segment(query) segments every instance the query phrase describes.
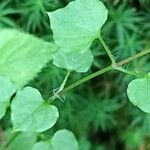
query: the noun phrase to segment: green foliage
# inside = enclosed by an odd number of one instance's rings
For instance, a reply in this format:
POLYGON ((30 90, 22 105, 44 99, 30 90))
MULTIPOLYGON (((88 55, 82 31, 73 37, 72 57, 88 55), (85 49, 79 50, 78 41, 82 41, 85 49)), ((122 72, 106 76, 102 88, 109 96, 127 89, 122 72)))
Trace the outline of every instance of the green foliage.
POLYGON ((57 10, 53 12, 48 13, 50 19, 52 31, 53 31, 53 37, 56 44, 60 47, 60 51, 55 54, 54 60, 54 64, 59 67, 65 68, 69 70, 74 70, 78 72, 85 72, 89 69, 91 65, 93 60, 92 55, 88 50, 93 41, 94 40, 99 37, 99 32, 101 28, 105 22, 107 18, 107 10, 103 4, 103 3, 99 2, 95 0, 91 2, 90 0, 88 1, 78 0, 74 2, 72 2, 66 7, 62 9, 57 10), (78 15, 73 15, 77 12, 79 12, 78 15), (96 9, 92 10, 93 6, 96 9), (77 62, 81 60, 80 64, 77 62), (93 19, 93 22, 89 21, 93 19), (60 25, 61 23, 61 27, 60 29, 60 25), (77 19, 80 18, 82 19, 77 19))
POLYGON ((72 2, 66 7, 62 9, 57 10, 48 14, 50 18, 51 23, 51 27, 54 35, 53 36, 55 43, 65 52, 70 52, 74 51, 83 52, 87 50, 95 39, 99 37, 99 31, 105 22, 107 18, 107 10, 104 5, 100 2, 96 0, 90 1, 92 0, 87 0, 85 1, 81 0, 77 0, 73 2, 72 2), (94 10, 91 9, 94 7, 94 10), (92 22, 89 20, 93 20, 92 22), (75 13, 78 12, 77 14, 75 13), (61 24, 61 29, 60 27, 61 24))
POLYGON ((138 107, 145 112, 150 113, 150 108, 149 110, 150 104, 150 78, 148 77, 146 78, 140 79, 136 79, 131 82, 128 87, 127 94, 128 92, 128 96, 130 100, 134 105, 138 107))
POLYGON ((4 77, 0 76, 0 119, 5 115, 7 107, 9 106, 11 96, 15 93, 16 90, 15 87, 12 82, 8 79, 4 77))
POLYGON ((21 150, 19 149, 23 150, 27 150, 32 149, 33 146, 36 141, 36 135, 33 133, 21 133, 21 134, 17 136, 13 142, 8 146, 8 150, 21 150))
POLYGON ((81 139, 79 141, 79 147, 80 145, 79 149, 82 150, 89 150, 91 147, 91 145, 88 140, 83 137, 81 137, 81 139))
POLYGON ((13 130, 14 131, 23 131, 38 132, 42 132, 52 127, 56 122, 59 116, 57 108, 55 106, 46 104, 43 99, 40 93, 36 89, 29 87, 27 87, 23 89, 19 91, 18 91, 11 105, 12 112, 13 130))
POLYGON ((140 146, 138 145, 141 145, 143 141, 143 136, 140 130, 141 129, 134 129, 134 132, 130 130, 128 130, 124 133, 122 139, 123 137, 123 140, 126 144, 126 148, 129 149, 136 149, 140 146))
POLYGON ((64 150, 70 150, 71 147, 71 150, 78 150, 78 144, 74 135, 73 134, 73 133, 68 130, 64 129, 61 130, 58 130, 53 136, 50 141, 41 142, 35 143, 33 149, 31 150, 41 150, 39 149, 48 150, 61 150, 59 149, 64 150))
POLYGON ((49 149, 53 150, 52 149, 50 141, 44 141, 46 142, 41 142, 35 143, 32 149, 33 150, 42 150, 40 149, 47 150, 51 150, 49 149))
POLYGON ((56 9, 54 8, 60 5, 59 4, 58 0, 42 0, 28 1, 24 0, 20 2, 15 2, 18 4, 16 4, 19 8, 22 7, 21 12, 20 10, 20 14, 22 17, 22 23, 24 23, 25 24, 21 24, 25 30, 27 30, 29 32, 33 32, 33 33, 37 30, 42 31, 43 29, 44 28, 49 29, 49 24, 47 20, 47 17, 45 9, 50 8, 50 10, 56 9))
POLYGON ((1 2, 0 7, 0 27, 4 27, 8 26, 15 27, 16 26, 15 21, 10 18, 9 15, 11 15, 16 13, 18 12, 14 9, 8 6, 8 5, 10 2, 10 0, 5 0, 7 1, 1 2))
POLYGON ((146 9, 149 9, 150 5, 150 1, 148 0, 140 0, 138 1, 142 4, 140 5, 146 9))
POLYGON ((97 98, 95 98, 100 100, 100 103, 98 100, 94 100, 91 105, 91 103, 89 103, 85 110, 84 108, 83 111, 80 113, 84 116, 83 117, 82 119, 89 124, 93 125, 95 130, 98 130, 100 127, 102 130, 106 130, 110 128, 116 124, 116 121, 113 115, 114 115, 115 111, 119 108, 119 104, 118 106, 117 101, 113 100, 114 101, 106 100, 102 100, 104 99, 100 96, 97 98), (107 123, 110 122, 110 124, 107 123))
POLYGON ((141 27, 137 25, 140 25, 143 20, 143 17, 139 15, 135 8, 127 6, 127 2, 124 2, 120 5, 115 6, 117 7, 112 7, 110 10, 110 16, 113 21, 110 24, 110 28, 112 28, 112 30, 115 30, 116 34, 114 35, 117 39, 117 43, 118 43, 114 50, 119 58, 125 58, 137 52, 137 50, 140 50, 142 46, 142 40, 140 37, 140 32, 141 34, 140 28, 141 27))
POLYGON ((51 144, 53 149, 56 150, 62 149, 63 150, 70 150, 70 148, 73 150, 78 150, 78 144, 76 140, 76 139, 72 133, 72 132, 69 131, 65 129, 61 130, 60 130, 55 133, 51 140, 51 144))
POLYGON ((58 150, 56 149, 70 150, 74 149, 78 150, 114 150, 118 149, 125 150, 150 149, 149 138, 150 140, 149 89, 149 75, 148 75, 150 63, 149 59, 150 49, 149 39, 150 35, 149 10, 149 0, 137 0, 136 2, 131 0, 116 0, 112 1, 98 0, 32 0, 28 1, 24 0, 1 0, 0 5, 0 105, 0 150, 17 150, 21 149, 26 150, 58 150), (41 38, 40 39, 25 32, 29 32, 41 38), (97 77, 109 71, 109 74, 97 77), (6 29, 6 27, 16 28, 18 29, 6 29), (118 70, 126 74, 119 74, 118 70), (100 36, 105 37, 103 42, 100 36), (41 40, 45 38, 48 42, 41 40), (80 72, 87 72, 84 75, 80 72), (131 103, 136 104, 135 108, 131 103), (119 59, 124 59, 121 63, 119 59), (59 120, 58 117, 58 109, 59 111, 59 120), (128 91, 126 92, 128 83, 128 91), (67 128, 62 130, 59 128, 67 128), (109 47, 106 45, 105 40, 109 47), (102 51, 103 47, 105 51, 102 51), (73 133, 76 135, 76 139, 73 133))
POLYGON ((51 43, 44 42, 44 41, 37 38, 28 34, 23 33, 15 30, 5 29, 1 29, 0 32, 0 54, 1 52, 0 61, 0 75, 4 75, 4 76, 8 77, 16 84, 17 88, 20 88, 24 86, 37 75, 37 73, 41 71, 41 70, 52 58, 52 54, 57 50, 57 46, 55 44, 51 43))

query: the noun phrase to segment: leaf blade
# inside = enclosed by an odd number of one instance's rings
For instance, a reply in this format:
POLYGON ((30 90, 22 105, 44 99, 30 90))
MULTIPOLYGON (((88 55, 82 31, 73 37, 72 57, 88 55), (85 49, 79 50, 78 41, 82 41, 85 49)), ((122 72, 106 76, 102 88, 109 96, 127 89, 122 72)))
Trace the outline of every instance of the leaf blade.
POLYGON ((49 43, 37 38, 33 36, 16 30, 6 29, 1 29, 0 32, 0 54, 1 52, 0 59, 0 75, 3 75, 10 78, 16 85, 19 88, 23 87, 26 84, 36 76, 38 72, 40 72, 43 67, 52 59, 52 54, 57 50, 57 46, 53 43, 49 43))
POLYGON ((70 146, 71 148, 71 150, 78 150, 78 142, 77 142, 75 137, 71 131, 64 129, 60 130, 58 130, 54 135, 51 140, 51 144, 53 149, 56 150, 61 150, 59 149, 64 150, 70 150, 70 146))
POLYGON ((52 127, 56 122, 59 116, 58 111, 58 110, 55 106, 46 104, 42 98, 42 97, 38 90, 35 89, 31 87, 27 87, 18 92, 12 102, 11 107, 12 112, 11 115, 12 120, 13 124, 13 128, 14 132, 17 131, 23 131, 38 132, 42 132, 52 127))
POLYGON ((53 33, 54 40, 57 45, 65 50, 83 52, 89 49, 89 48, 93 41, 94 40, 99 37, 99 32, 101 28, 107 19, 107 16, 108 12, 103 3, 97 0, 75 0, 77 1, 70 2, 65 8, 59 9, 53 12, 48 13, 49 19, 50 17, 51 26, 53 33))
POLYGON ((10 99, 13 94, 15 93, 16 89, 12 82, 7 78, 2 76, 0 76, 0 119, 5 115, 7 108, 8 107, 10 103, 10 99))
POLYGON ((150 78, 139 78, 141 79, 136 79, 131 82, 130 83, 128 87, 127 92, 129 99, 134 105, 138 107, 143 111, 149 113, 150 113, 150 78))

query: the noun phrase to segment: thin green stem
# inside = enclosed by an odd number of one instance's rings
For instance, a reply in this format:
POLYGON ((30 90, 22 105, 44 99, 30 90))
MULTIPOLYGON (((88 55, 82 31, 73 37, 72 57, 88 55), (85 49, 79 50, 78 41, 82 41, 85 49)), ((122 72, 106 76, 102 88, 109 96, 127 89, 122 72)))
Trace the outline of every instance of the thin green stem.
POLYGON ((112 65, 111 65, 107 67, 94 73, 89 75, 85 77, 80 80, 79 80, 76 82, 67 87, 58 94, 64 93, 71 90, 72 89, 85 82, 100 75, 105 73, 113 69, 112 65))
MULTIPOLYGON (((105 68, 96 72, 85 77, 70 85, 63 90, 58 94, 62 95, 62 94, 67 92, 72 89, 89 80, 98 76, 114 69, 117 69, 118 67, 121 68, 121 66, 137 59, 144 56, 145 55, 149 54, 150 53, 150 49, 146 50, 145 50, 135 55, 121 61, 115 64, 117 65, 115 66, 112 65, 105 68)), ((122 69, 122 72, 126 73, 128 72, 122 69)))
MULTIPOLYGON (((115 64, 117 65, 115 67, 112 65, 109 66, 96 72, 85 77, 72 84, 65 88, 64 88, 68 78, 70 74, 70 72, 68 72, 63 82, 60 87, 61 91, 58 93, 56 94, 61 95, 67 92, 83 83, 89 80, 105 73, 110 71, 114 69, 116 69, 125 73, 129 73, 128 71, 122 68, 121 70, 121 66, 137 59, 144 56, 145 55, 149 54, 150 53, 150 49, 146 50, 145 50, 135 55, 121 61, 115 64), (120 69, 117 69, 118 68, 120 69)), ((17 133, 6 143, 5 148, 9 147, 9 146, 20 133, 17 133)))
POLYGON ((137 74, 133 72, 128 70, 121 67, 116 67, 116 71, 117 70, 126 74, 134 76, 137 76, 137 74))
POLYGON ((8 148, 13 141, 20 135, 20 132, 18 132, 14 133, 14 134, 8 141, 5 146, 5 148, 8 148))
POLYGON ((121 61, 116 64, 119 66, 121 66, 130 62, 134 60, 144 56, 150 53, 150 49, 146 49, 148 50, 144 50, 135 55, 121 61))
POLYGON ((68 79, 71 72, 72 71, 68 71, 67 74, 64 79, 61 85, 60 86, 59 90, 57 91, 58 93, 61 92, 64 88, 68 79))
POLYGON ((58 98, 61 99, 60 94, 64 89, 70 74, 71 74, 71 71, 68 71, 62 83, 58 89, 56 90, 54 90, 54 95, 53 96, 48 98, 47 101, 48 99, 48 103, 51 103, 49 104, 53 103, 54 100, 58 98))
POLYGON ((101 34, 98 39, 104 48, 112 63, 112 65, 114 65, 115 67, 116 62, 109 48, 106 44, 101 36, 101 34))

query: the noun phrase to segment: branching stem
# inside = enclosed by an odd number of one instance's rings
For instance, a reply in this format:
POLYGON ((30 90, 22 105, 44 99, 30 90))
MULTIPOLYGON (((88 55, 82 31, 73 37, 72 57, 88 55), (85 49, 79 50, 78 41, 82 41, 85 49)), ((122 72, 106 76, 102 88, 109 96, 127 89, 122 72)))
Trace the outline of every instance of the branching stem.
MULTIPOLYGON (((150 54, 150 49, 146 49, 148 50, 144 50, 137 54, 121 61, 117 63, 116 63, 115 67, 113 64, 100 70, 85 77, 72 84, 65 88, 64 87, 71 72, 68 72, 58 91, 57 92, 58 95, 62 95, 67 92, 78 86, 83 83, 86 82, 91 79, 103 74, 112 70, 118 70, 129 74, 132 72, 129 72, 126 70, 122 68, 121 70, 121 66, 137 59, 144 56, 145 55, 150 54)), ((6 143, 5 148, 9 147, 9 146, 13 141, 20 133, 17 133, 6 143)), ((114 61, 109 53, 109 51, 107 51, 110 56, 110 58, 112 59, 112 63, 114 61)))
POLYGON ((116 64, 119 66, 121 66, 130 62, 144 56, 145 55, 150 54, 150 49, 145 49, 147 50, 144 50, 135 55, 121 61, 116 64))
POLYGON ((101 36, 101 34, 98 39, 100 43, 101 43, 105 50, 111 61, 113 66, 117 65, 116 64, 116 62, 109 48, 106 44, 101 36))
POLYGON ((68 91, 74 88, 75 87, 76 87, 81 84, 91 79, 96 77, 109 71, 113 69, 112 65, 111 65, 107 67, 98 71, 87 76, 81 79, 67 87, 59 93, 63 93, 68 91))
POLYGON ((131 71, 128 70, 121 67, 116 67, 116 71, 117 70, 126 74, 134 76, 138 76, 137 75, 135 72, 131 71))
MULTIPOLYGON (((144 56, 145 55, 150 54, 150 49, 146 49, 148 50, 144 50, 135 55, 121 61, 117 63, 116 62, 116 66, 111 65, 98 71, 87 76, 81 79, 65 88, 59 93, 61 95, 69 91, 83 83, 91 79, 103 74, 112 70, 117 70, 121 71, 125 73, 126 72, 127 74, 127 70, 123 69, 121 69, 121 66, 137 59, 144 56)), ((128 71, 128 74, 130 74, 132 73, 128 71)))

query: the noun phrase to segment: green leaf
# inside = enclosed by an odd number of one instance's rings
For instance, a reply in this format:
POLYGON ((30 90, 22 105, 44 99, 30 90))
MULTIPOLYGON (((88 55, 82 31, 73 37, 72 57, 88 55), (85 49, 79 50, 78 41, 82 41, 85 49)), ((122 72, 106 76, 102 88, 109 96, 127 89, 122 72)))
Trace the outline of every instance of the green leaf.
POLYGON ((8 107, 10 103, 10 99, 13 94, 14 94, 16 90, 12 82, 7 78, 6 77, 0 76, 0 119, 5 115, 7 107, 8 107))
MULTIPOLYGON (((31 150, 33 146, 36 141, 36 135, 32 133, 26 133, 28 132, 24 133, 19 133, 19 135, 14 138, 13 142, 11 142, 8 148, 8 150, 31 150)), ((14 136, 13 134, 12 136, 14 136)))
POLYGON ((13 124, 13 130, 16 131, 25 131, 38 132, 42 132, 50 128, 55 124, 57 120, 59 115, 58 110, 55 106, 45 103, 39 91, 31 87, 27 87, 17 92, 17 94, 13 100, 12 103, 11 107, 12 111, 11 115, 13 124))
POLYGON ((99 32, 101 28, 105 22, 107 18, 108 12, 103 3, 98 0, 75 0, 77 1, 70 2, 65 8, 59 9, 53 12, 49 12, 48 15, 50 18, 51 26, 55 43, 61 48, 66 51, 72 51, 83 52, 89 49, 89 48, 93 41, 94 40, 99 37, 99 32))
POLYGON ((87 72, 90 67, 91 67, 93 60, 93 56, 90 50, 87 51, 83 53, 71 52, 64 52, 60 50, 58 51, 54 54, 53 61, 54 65, 58 66, 59 67, 64 68, 68 70, 74 70, 78 72, 87 72))
POLYGON ((55 133, 51 140, 51 144, 53 149, 56 150, 71 150, 69 149, 74 150, 78 150, 78 143, 75 137, 72 132, 69 131, 65 129, 61 130, 60 130, 55 133))
POLYGON ((141 79, 136 79, 131 82, 128 87, 127 92, 129 99, 134 105, 138 107, 143 111, 149 113, 150 113, 150 78, 139 78, 141 79))
POLYGON ((44 141, 46 142, 41 142, 35 143, 32 149, 33 150, 53 150, 51 146, 51 145, 50 141, 44 141))
POLYGON ((74 150, 78 150, 78 142, 77 142, 75 137, 72 132, 68 131, 70 130, 62 129, 64 130, 58 130, 54 135, 50 141, 44 141, 44 142, 42 141, 34 144, 33 149, 31 150, 42 150, 40 149, 45 150, 71 150, 69 149, 74 150))
POLYGON ((15 30, 7 29, 1 29, 0 32, 0 75, 3 75, 9 77, 16 84, 17 88, 23 87, 26 84, 36 76, 38 72, 40 72, 43 67, 45 67, 48 62, 52 59, 52 55, 57 49, 56 45, 53 43, 49 43, 39 39, 31 35, 21 32, 15 30))

